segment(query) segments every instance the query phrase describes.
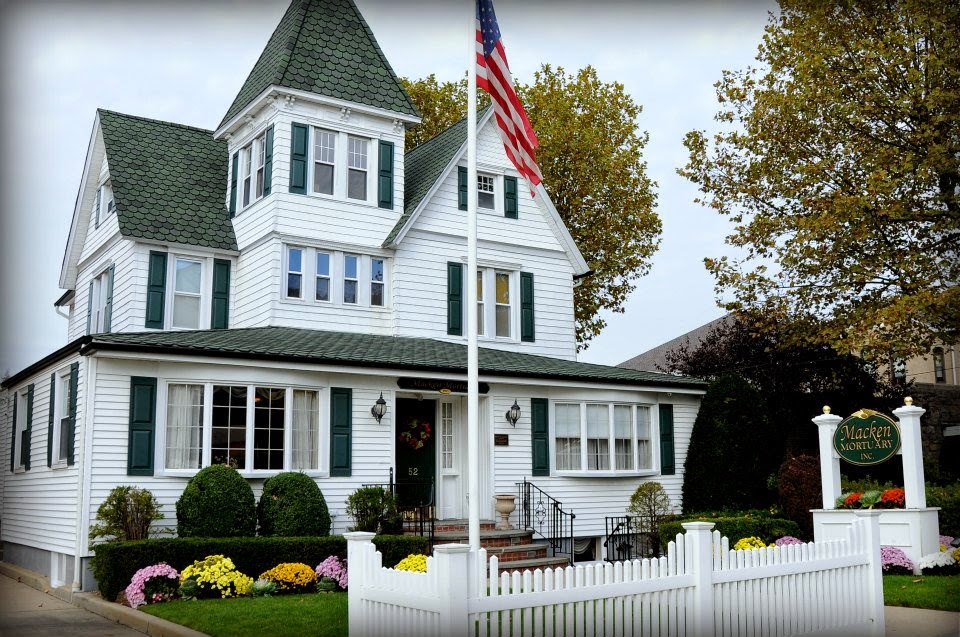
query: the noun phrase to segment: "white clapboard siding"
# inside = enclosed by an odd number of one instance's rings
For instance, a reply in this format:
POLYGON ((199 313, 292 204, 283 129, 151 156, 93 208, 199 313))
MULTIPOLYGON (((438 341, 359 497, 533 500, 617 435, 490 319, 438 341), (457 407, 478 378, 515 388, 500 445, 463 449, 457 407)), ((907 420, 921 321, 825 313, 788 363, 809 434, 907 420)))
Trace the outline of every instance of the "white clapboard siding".
MULTIPOLYGON (((519 338, 519 280, 515 284, 517 289, 511 290, 515 298, 514 325, 517 332, 515 340, 507 341, 481 337, 479 346, 501 348, 521 352, 573 359, 575 355, 572 278, 572 268, 563 253, 522 247, 495 246, 481 250, 480 263, 490 262, 516 265, 518 270, 534 273, 536 342, 521 342, 519 338)), ((465 338, 447 336, 447 261, 460 262, 466 252, 465 241, 461 238, 411 231, 399 247, 395 261, 394 278, 397 335, 424 337, 463 342, 465 338)))
POLYGON ((272 300, 279 296, 281 281, 281 247, 279 241, 274 240, 262 243, 242 251, 237 259, 236 272, 233 278, 233 295, 231 299, 231 327, 260 327, 270 323, 272 300))
MULTIPOLYGON (((91 280, 105 271, 110 265, 114 265, 114 278, 111 328, 112 332, 131 331, 131 322, 136 315, 137 295, 137 283, 140 273, 137 262, 138 245, 133 241, 124 239, 118 239, 103 250, 99 251, 94 257, 80 263, 75 291, 74 310, 69 322, 67 339, 71 341, 86 334, 88 299, 91 280)), ((132 327, 142 329, 142 318, 139 326, 132 327)), ((139 313, 143 317, 143 309, 139 313)))
POLYGON ((96 225, 96 194, 100 184, 105 182, 109 177, 108 159, 105 154, 102 135, 98 127, 94 140, 94 146, 86 182, 81 184, 80 197, 80 215, 86 223, 80 227, 85 229, 85 235, 82 239, 82 246, 79 258, 81 264, 88 259, 109 240, 119 233, 119 225, 117 215, 115 211, 107 213, 107 200, 101 201, 100 224, 96 225))
POLYGON ((0 537, 3 541, 66 554, 75 554, 78 505, 78 470, 84 428, 82 406, 86 394, 83 358, 74 355, 40 371, 7 390, 4 410, 0 424, 0 457, 3 463, 4 481, 0 537), (75 431, 75 448, 77 452, 78 463, 72 466, 63 464, 46 467, 51 373, 65 369, 80 360, 77 397, 78 409, 75 431), (34 389, 31 447, 31 467, 29 471, 10 472, 10 449, 14 424, 12 401, 15 393, 33 383, 34 389))

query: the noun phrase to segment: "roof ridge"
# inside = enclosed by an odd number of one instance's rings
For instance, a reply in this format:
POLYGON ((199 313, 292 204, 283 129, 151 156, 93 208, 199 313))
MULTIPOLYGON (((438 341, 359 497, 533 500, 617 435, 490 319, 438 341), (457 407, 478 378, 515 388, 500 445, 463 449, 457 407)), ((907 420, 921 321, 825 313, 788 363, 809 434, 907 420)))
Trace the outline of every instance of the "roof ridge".
POLYGON ((135 119, 148 122, 188 129, 213 135, 214 131, 212 130, 175 122, 125 113, 104 108, 99 107, 96 109, 98 113, 106 113, 129 119, 135 119))
MULTIPOLYGON (((295 0, 298 6, 297 14, 299 22, 292 37, 288 37, 287 41, 284 46, 284 49, 287 53, 286 61, 282 63, 282 69, 274 76, 275 82, 268 84, 268 87, 273 84, 281 84, 285 77, 290 66, 292 55, 295 49, 306 20, 307 8, 311 0, 295 0)), ((282 23, 282 17, 274 31, 279 30, 282 23)), ((256 62, 247 77, 254 72, 256 66, 256 62)), ((264 50, 261 55, 266 54, 266 44, 264 50)))

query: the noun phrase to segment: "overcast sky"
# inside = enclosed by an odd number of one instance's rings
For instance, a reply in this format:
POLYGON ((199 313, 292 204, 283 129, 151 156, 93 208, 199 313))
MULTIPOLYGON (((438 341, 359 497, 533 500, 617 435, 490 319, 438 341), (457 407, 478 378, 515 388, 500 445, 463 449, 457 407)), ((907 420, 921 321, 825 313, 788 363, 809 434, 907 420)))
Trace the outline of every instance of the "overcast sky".
MULTIPOLYGON (((288 0, 165 2, 24 2, 0 1, 0 59, 3 86, 0 119, 0 373, 17 371, 66 343, 66 320, 55 313, 53 303, 62 293, 57 283, 96 107, 212 129, 219 123, 285 10, 288 0)), ((722 315, 702 258, 728 253, 723 241, 729 222, 692 202, 697 190, 675 172, 687 160, 682 135, 694 128, 712 129, 716 104, 713 86, 724 69, 742 68, 752 63, 772 4, 757 2, 541 2, 498 0, 497 13, 511 67, 517 80, 529 82, 542 62, 575 70, 592 63, 603 81, 619 81, 643 108, 637 124, 651 135, 646 154, 649 174, 658 184, 658 211, 664 223, 663 239, 650 275, 640 280, 623 313, 607 316, 608 326, 581 356, 582 361, 616 364, 722 315)), ((397 75, 419 78, 433 72, 442 80, 456 80, 466 69, 470 1, 420 2, 356 0, 397 75)))

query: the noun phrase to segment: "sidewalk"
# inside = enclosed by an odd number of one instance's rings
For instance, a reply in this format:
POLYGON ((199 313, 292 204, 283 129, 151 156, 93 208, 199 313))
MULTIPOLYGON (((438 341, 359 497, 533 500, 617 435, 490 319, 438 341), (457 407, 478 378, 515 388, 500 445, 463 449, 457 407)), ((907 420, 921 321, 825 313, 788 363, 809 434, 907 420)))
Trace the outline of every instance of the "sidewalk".
MULTIPOLYGON (((146 634, 156 637, 204 637, 201 633, 117 604, 106 602, 93 593, 73 593, 64 589, 50 589, 48 581, 43 576, 0 562, 0 637, 45 637, 49 635, 68 634, 72 637, 141 637, 146 634)), ((885 607, 886 637, 960 637, 960 613, 893 607, 885 607)))

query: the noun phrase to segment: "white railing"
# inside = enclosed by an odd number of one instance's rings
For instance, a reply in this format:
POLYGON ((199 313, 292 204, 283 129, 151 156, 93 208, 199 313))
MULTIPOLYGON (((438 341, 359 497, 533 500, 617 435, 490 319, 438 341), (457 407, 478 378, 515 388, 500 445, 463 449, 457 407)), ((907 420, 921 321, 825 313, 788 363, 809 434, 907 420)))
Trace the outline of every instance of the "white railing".
POLYGON ((821 633, 884 636, 883 601, 877 512, 863 511, 845 540, 734 552, 709 522, 684 523, 685 532, 669 544, 666 557, 534 571, 501 573, 498 558, 488 557, 483 549, 472 555, 467 545, 437 545, 427 563, 427 574, 412 573, 383 568, 370 533, 348 533, 349 623, 352 637, 406 636, 501 637, 602 637, 606 636, 757 637, 821 633))

